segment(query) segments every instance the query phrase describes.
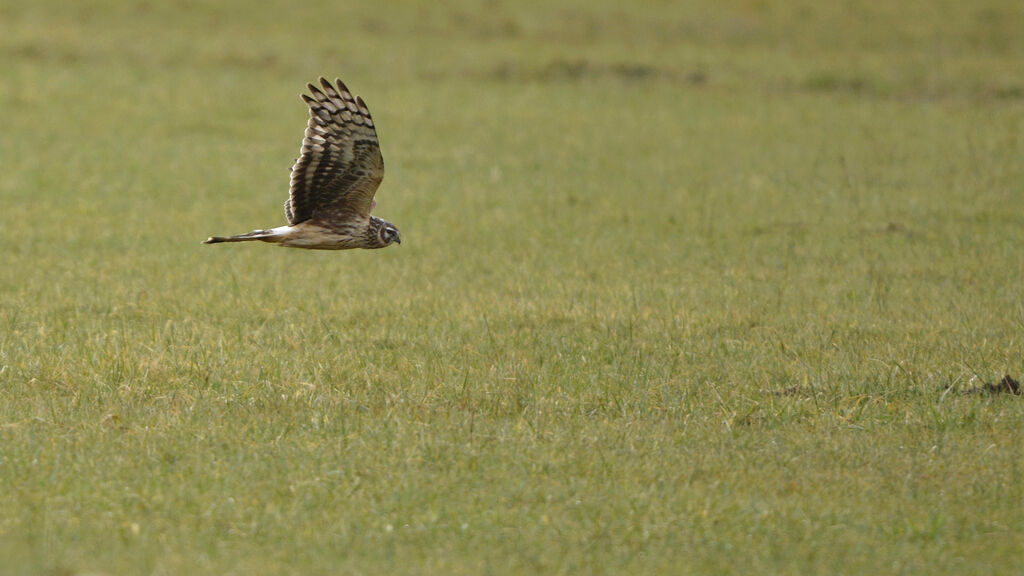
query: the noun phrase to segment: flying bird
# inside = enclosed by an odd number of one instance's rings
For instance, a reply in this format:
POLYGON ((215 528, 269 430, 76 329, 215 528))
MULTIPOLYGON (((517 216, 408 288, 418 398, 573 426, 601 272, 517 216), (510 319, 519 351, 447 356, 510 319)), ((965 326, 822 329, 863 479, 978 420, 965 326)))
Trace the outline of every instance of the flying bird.
POLYGON ((301 95, 309 108, 310 114, 299 157, 292 168, 289 197, 283 206, 288 225, 225 237, 212 236, 203 243, 258 241, 275 243, 281 246, 311 249, 338 250, 359 248, 374 249, 401 242, 400 232, 393 224, 370 214, 375 205, 374 195, 383 177, 384 167, 374 123, 366 105, 361 98, 353 96, 339 78, 333 84, 321 76, 318 87, 312 83, 307 85, 311 95, 301 95))

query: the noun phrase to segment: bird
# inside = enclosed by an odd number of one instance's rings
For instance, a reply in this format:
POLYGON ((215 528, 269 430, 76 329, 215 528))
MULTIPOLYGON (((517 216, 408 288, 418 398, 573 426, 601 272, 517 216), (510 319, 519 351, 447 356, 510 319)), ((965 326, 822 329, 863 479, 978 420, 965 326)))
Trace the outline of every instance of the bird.
POLYGON ((226 237, 212 236, 202 243, 207 244, 234 242, 261 241, 287 247, 324 250, 377 249, 401 242, 400 232, 392 223, 370 214, 376 205, 374 195, 383 178, 384 166, 374 122, 364 101, 359 97, 355 97, 339 78, 333 83, 320 76, 319 87, 312 83, 307 84, 308 94, 300 95, 309 108, 309 118, 300 153, 291 170, 289 196, 284 205, 287 225, 226 237))

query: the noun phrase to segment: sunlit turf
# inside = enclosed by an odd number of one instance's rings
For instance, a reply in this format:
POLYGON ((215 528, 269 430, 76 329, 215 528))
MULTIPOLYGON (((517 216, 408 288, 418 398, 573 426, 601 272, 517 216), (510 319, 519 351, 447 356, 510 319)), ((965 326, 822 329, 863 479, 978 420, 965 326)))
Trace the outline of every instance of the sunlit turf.
POLYGON ((1018 568, 1024 529, 1024 405, 1018 396, 969 393, 987 382, 1024 375, 1024 161, 1024 16, 1015 3, 840 4, 650 3, 627 10, 613 3, 394 5, 154 5, 100 2, 0 8, 0 574, 631 573, 1003 573, 1018 568), (288 173, 306 117, 298 92, 318 75, 338 76, 367 101, 378 125, 387 169, 376 212, 400 227, 404 244, 379 251, 307 252, 262 245, 202 246, 206 236, 282 224, 288 173))

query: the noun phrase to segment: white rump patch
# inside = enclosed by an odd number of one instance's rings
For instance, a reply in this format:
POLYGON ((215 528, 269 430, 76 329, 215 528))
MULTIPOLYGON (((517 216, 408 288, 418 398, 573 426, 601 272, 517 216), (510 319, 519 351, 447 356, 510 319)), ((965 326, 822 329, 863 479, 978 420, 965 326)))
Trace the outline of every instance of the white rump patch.
POLYGON ((286 225, 287 226, 279 226, 265 231, 270 233, 274 236, 281 237, 287 236, 294 231, 294 227, 286 225))

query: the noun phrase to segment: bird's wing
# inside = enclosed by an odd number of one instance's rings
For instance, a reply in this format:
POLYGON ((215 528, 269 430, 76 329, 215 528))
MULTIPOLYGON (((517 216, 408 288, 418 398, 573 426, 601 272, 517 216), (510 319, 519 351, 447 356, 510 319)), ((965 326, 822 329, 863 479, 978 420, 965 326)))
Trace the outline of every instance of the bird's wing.
POLYGON ((369 217, 375 192, 383 178, 384 166, 373 120, 363 100, 354 96, 340 80, 336 80, 337 88, 324 78, 319 78, 321 89, 312 84, 307 85, 312 95, 301 95, 311 111, 300 154, 292 169, 289 198, 285 204, 285 212, 289 223, 294 225, 312 218, 327 221, 348 218, 352 216, 369 217))

